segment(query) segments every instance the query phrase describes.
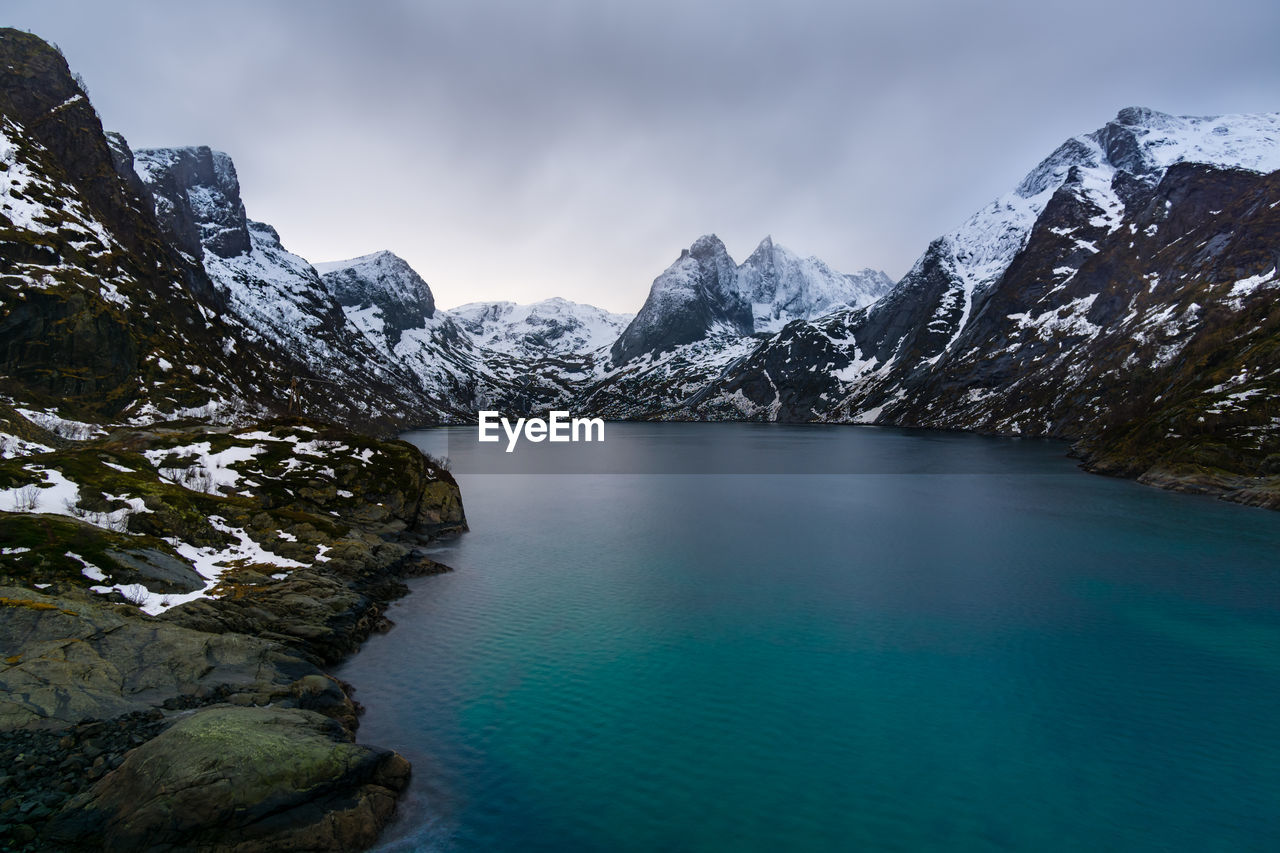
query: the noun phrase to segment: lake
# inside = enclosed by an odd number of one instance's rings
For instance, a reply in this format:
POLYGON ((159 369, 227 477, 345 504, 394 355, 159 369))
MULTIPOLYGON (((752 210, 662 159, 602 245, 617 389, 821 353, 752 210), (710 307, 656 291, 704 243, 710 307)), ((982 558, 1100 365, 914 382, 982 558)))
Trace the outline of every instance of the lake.
POLYGON ((472 530, 434 549, 456 572, 411 581, 412 593, 388 611, 398 627, 373 639, 339 672, 366 707, 359 740, 396 749, 414 762, 414 779, 381 849, 569 851, 986 850, 1280 850, 1280 515, 1079 472, 1060 443, 873 428, 727 424, 609 424, 604 444, 520 445, 512 455, 475 442, 475 427, 423 431, 405 436, 431 453, 450 456, 472 530))

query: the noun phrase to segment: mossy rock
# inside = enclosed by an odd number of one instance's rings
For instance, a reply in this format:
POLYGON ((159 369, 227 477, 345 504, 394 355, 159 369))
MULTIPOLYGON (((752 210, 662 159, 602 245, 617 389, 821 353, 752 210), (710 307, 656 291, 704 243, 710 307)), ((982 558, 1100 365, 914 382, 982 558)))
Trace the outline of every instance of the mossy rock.
POLYGON ((316 851, 361 849, 370 845, 394 811, 396 796, 408 782, 409 762, 393 752, 351 744, 342 725, 327 717, 303 709, 216 707, 196 712, 130 753, 123 763, 65 809, 50 836, 55 843, 83 843, 92 838, 96 849, 119 850, 166 847, 252 851, 299 849, 316 851))

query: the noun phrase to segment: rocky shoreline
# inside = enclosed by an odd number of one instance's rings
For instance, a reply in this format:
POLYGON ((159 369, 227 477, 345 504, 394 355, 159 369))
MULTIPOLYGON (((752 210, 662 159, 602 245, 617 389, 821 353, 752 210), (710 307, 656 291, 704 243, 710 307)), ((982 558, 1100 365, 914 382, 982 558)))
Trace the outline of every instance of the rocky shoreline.
POLYGON ((81 509, 95 492, 141 503, 119 523, 100 525, 110 508, 89 509, 91 521, 54 514, 0 514, 0 688, 0 839, 5 850, 354 850, 373 844, 410 776, 409 763, 396 753, 354 743, 360 709, 350 687, 323 671, 353 653, 370 634, 391 627, 383 611, 406 591, 405 578, 449 570, 422 553, 426 542, 467 528, 455 480, 412 447, 294 420, 232 429, 204 425, 125 431, 56 452, 0 462, 0 490, 33 471, 54 471, 78 484, 81 509), (197 491, 174 483, 183 449, 206 444, 239 462, 214 474, 250 488, 197 491), (138 584, 190 599, 175 603, 137 597, 138 584), (186 577, 184 564, 216 577, 186 577))
POLYGON ((1271 473, 1252 476, 1190 459, 1167 461, 1135 458, 1096 448, 1093 443, 1076 442, 1069 454, 1079 460, 1082 469, 1093 474, 1133 480, 1143 485, 1182 493, 1208 496, 1247 506, 1280 511, 1280 478, 1271 473))

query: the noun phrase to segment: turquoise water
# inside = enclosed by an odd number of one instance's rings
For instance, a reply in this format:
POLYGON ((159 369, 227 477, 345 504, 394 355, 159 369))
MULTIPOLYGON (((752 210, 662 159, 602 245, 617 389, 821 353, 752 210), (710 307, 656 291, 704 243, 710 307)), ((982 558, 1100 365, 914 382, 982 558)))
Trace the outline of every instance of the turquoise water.
POLYGON ((360 740, 397 749, 414 761, 414 783, 386 840, 386 850, 948 850, 1280 850, 1280 515, 1080 473, 1057 444, 871 429, 728 425, 610 425, 604 455, 622 460, 611 473, 563 475, 488 474, 493 464, 468 450, 474 430, 415 434, 414 440, 438 453, 447 438, 472 529, 436 554, 457 571, 412 582, 413 594, 391 608, 395 630, 374 638, 341 672, 366 708, 360 740), (705 463, 697 475, 643 473, 673 452, 705 463), (771 458, 829 474, 776 474, 771 458))

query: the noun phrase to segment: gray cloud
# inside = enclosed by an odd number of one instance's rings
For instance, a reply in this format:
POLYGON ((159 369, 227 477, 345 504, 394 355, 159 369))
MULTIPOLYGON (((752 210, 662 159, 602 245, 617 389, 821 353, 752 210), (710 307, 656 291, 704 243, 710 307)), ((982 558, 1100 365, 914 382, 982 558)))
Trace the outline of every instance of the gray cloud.
POLYGON ((412 262, 447 305, 478 299, 532 300, 557 294, 619 310, 636 310, 652 278, 700 233, 716 231, 740 259, 765 235, 845 270, 875 265, 900 276, 931 239, 1007 189, 1066 136, 1094 129, 1130 103, 1190 114, 1275 110, 1280 72, 1271 40, 1280 29, 1280 8, 1265 2, 995 2, 614 2, 603 0, 339 3, 227 2, 198 5, 122 0, 108 4, 16 0, 7 4, 6 21, 57 42, 85 78, 106 125, 123 132, 136 147, 210 143, 235 157, 250 215, 276 225, 288 247, 317 262, 389 247, 412 262))

